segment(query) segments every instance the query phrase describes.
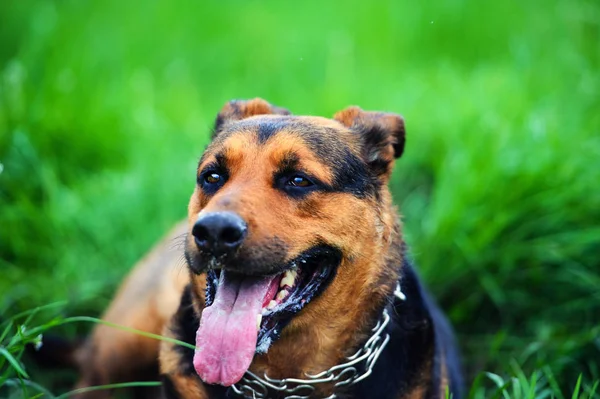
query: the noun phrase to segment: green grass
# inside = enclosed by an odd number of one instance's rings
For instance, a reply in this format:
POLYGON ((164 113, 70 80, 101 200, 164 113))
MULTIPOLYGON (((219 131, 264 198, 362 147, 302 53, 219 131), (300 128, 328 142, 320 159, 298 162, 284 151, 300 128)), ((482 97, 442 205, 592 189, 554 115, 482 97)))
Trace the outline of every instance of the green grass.
MULTIPOLYGON (((194 182, 194 167, 206 143, 215 114, 226 100, 259 96, 299 114, 330 115, 350 104, 402 113, 407 121, 407 154, 398 162, 391 187, 405 220, 408 241, 425 280, 455 324, 475 398, 598 398, 600 373, 600 34, 600 5, 596 0, 507 2, 457 0, 422 2, 391 1, 301 2, 246 1, 102 2, 24 0, 0 4, 0 323, 0 381, 27 379, 56 393, 64 392, 68 379, 20 362, 23 343, 38 339, 23 332, 72 316, 96 316, 108 303, 116 285, 129 268, 184 213, 194 182), (65 302, 26 321, 15 314, 58 301, 65 302)), ((84 334, 90 323, 69 323, 52 331, 69 335, 84 334)))

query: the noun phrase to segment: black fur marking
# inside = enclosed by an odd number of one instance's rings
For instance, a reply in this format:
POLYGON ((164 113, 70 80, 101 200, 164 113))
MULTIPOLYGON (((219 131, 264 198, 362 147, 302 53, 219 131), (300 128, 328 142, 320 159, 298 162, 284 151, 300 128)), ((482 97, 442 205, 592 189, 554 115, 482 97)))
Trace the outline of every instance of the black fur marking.
POLYGON ((74 356, 77 349, 84 345, 91 345, 83 340, 70 341, 61 337, 55 336, 48 334, 44 334, 42 340, 42 346, 37 350, 34 345, 30 344, 26 346, 26 353, 32 357, 38 365, 42 367, 63 368, 73 368, 78 365, 74 356))
POLYGON ((215 157, 217 165, 222 168, 225 169, 227 168, 227 158, 225 153, 221 152, 215 154, 215 157))
POLYGON ((242 118, 242 112, 240 109, 239 104, 244 102, 244 100, 230 100, 228 103, 229 108, 223 108, 228 110, 224 112, 219 112, 216 118, 213 130, 212 138, 214 139, 220 132, 227 121, 232 120, 236 120, 242 118))
POLYGON ((392 145, 394 152, 394 158, 399 158, 403 154, 405 142, 404 122, 397 125, 394 129, 388 129, 384 126, 375 123, 366 125, 354 124, 352 127, 353 130, 359 133, 362 139, 365 159, 369 160, 369 164, 375 157, 379 153, 389 145, 392 145))
POLYGON ((450 326, 439 309, 422 286, 417 275, 410 262, 403 256, 402 276, 400 279, 402 292, 407 296, 404 301, 395 298, 390 310, 391 321, 386 330, 391 338, 387 346, 379 358, 370 377, 362 381, 347 393, 349 398, 371 397, 381 399, 394 399, 409 393, 420 384, 419 375, 426 366, 430 368, 431 378, 426 387, 425 397, 433 399, 440 398, 441 370, 442 350, 444 350, 449 379, 451 383, 449 389, 455 399, 460 399, 463 394, 458 352, 456 348, 450 326))
POLYGON ((349 396, 354 398, 371 397, 381 399, 394 399, 410 392, 418 382, 419 374, 433 354, 434 340, 434 333, 432 321, 422 295, 422 289, 413 269, 409 263, 405 261, 402 269, 401 288, 406 297, 405 301, 396 299, 389 309, 391 319, 386 331, 391 337, 387 346, 379 358, 370 377, 356 385, 349 396))
MULTIPOLYGON (((199 160, 197 167, 198 168, 212 155, 211 153, 211 149, 215 147, 211 144, 217 140, 213 138, 212 142, 205 146, 204 150, 199 160)), ((224 153, 220 151, 214 154, 214 155, 218 162, 224 161, 224 153)))
MULTIPOLYGON (((194 310, 192 303, 192 290, 189 284, 184 290, 179 308, 174 316, 170 325, 173 336, 177 339, 195 346, 195 333, 199 326, 200 321, 194 310)), ((180 356, 180 365, 179 372, 184 375, 197 375, 193 367, 193 362, 194 350, 184 346, 174 345, 174 349, 180 356)))
POLYGON ((286 127, 286 124, 279 120, 276 119, 272 121, 269 120, 262 123, 258 126, 257 136, 259 144, 265 144, 268 140, 276 135, 276 133, 286 127))
POLYGON ((374 173, 378 175, 382 175, 387 171, 390 161, 381 158, 377 155, 386 149, 384 148, 389 145, 389 139, 390 133, 383 129, 383 127, 378 126, 374 126, 366 133, 362 134, 363 140, 364 156, 374 173))
POLYGON ((285 154, 283 158, 280 162, 278 167, 275 173, 276 176, 280 175, 293 173, 297 171, 299 162, 300 161, 298 155, 292 152, 285 154))
MULTIPOLYGON (((451 326, 446 317, 429 296, 425 296, 432 313, 432 317, 436 326, 435 334, 436 344, 436 352, 438 359, 443 352, 447 370, 447 377, 450 383, 449 390, 452 394, 454 398, 460 398, 464 396, 464 383, 462 375, 462 368, 458 346, 454 338, 451 326)), ((437 371, 441 371, 439 368, 437 371)))
POLYGON ((350 193, 359 198, 363 198, 370 195, 377 195, 381 185, 378 180, 371 174, 365 166, 364 162, 354 155, 348 149, 344 149, 343 157, 339 165, 333 166, 334 174, 333 187, 335 191, 346 192, 350 193))
POLYGON ((222 128, 225 121, 224 117, 220 114, 218 114, 216 118, 213 130, 211 135, 211 139, 214 139, 221 129, 222 128))
POLYGON ((213 385, 205 384, 204 386, 209 398, 221 399, 225 399, 230 397, 234 397, 240 398, 237 395, 233 396, 228 395, 228 392, 233 392, 231 393, 235 394, 232 390, 231 388, 225 387, 218 385, 213 385))
POLYGON ((162 394, 163 398, 168 399, 181 399, 180 395, 177 391, 170 377, 166 375, 161 375, 162 387, 162 394))

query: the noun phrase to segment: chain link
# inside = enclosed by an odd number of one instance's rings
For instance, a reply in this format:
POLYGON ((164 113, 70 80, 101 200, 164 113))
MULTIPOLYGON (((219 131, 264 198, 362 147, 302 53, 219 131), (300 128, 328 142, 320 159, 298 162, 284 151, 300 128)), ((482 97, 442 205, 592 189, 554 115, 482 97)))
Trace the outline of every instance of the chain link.
MULTIPOLYGON (((369 377, 380 355, 388 343, 390 338, 389 334, 382 334, 390 320, 388 310, 384 309, 381 318, 373 329, 373 333, 363 346, 354 354, 346 358, 348 361, 315 375, 305 374, 307 379, 297 379, 293 378, 279 379, 269 378, 265 373, 263 378, 248 370, 240 382, 231 386, 233 391, 244 398, 255 399, 268 399, 268 391, 279 392, 286 394, 285 399, 309 399, 316 389, 316 385, 326 383, 334 383, 335 388, 353 385, 369 377)), ((400 300, 406 300, 398 282, 394 294, 400 300)), ((337 395, 333 394, 323 399, 336 399, 337 395)))

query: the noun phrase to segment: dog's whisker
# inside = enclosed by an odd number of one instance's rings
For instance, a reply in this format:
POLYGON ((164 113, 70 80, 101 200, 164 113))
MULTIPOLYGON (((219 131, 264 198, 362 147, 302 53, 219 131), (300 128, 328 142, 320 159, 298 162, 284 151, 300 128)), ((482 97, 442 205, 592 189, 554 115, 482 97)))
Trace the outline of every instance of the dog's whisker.
POLYGON ((169 248, 173 250, 177 250, 182 249, 185 247, 185 243, 187 238, 187 232, 185 232, 175 237, 171 240, 171 244, 169 248))

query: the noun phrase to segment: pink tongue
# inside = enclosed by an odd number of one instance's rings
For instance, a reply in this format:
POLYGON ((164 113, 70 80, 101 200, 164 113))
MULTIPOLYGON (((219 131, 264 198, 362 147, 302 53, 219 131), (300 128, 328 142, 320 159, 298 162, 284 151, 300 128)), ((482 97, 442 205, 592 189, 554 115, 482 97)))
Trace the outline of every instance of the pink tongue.
POLYGON ((230 386, 239 381, 248 369, 255 353, 257 341, 257 316, 261 313, 263 301, 274 277, 244 277, 232 276, 222 270, 213 304, 203 310, 200 324, 196 336, 196 348, 193 363, 197 373, 203 381, 209 384, 219 384, 225 386, 230 386))

